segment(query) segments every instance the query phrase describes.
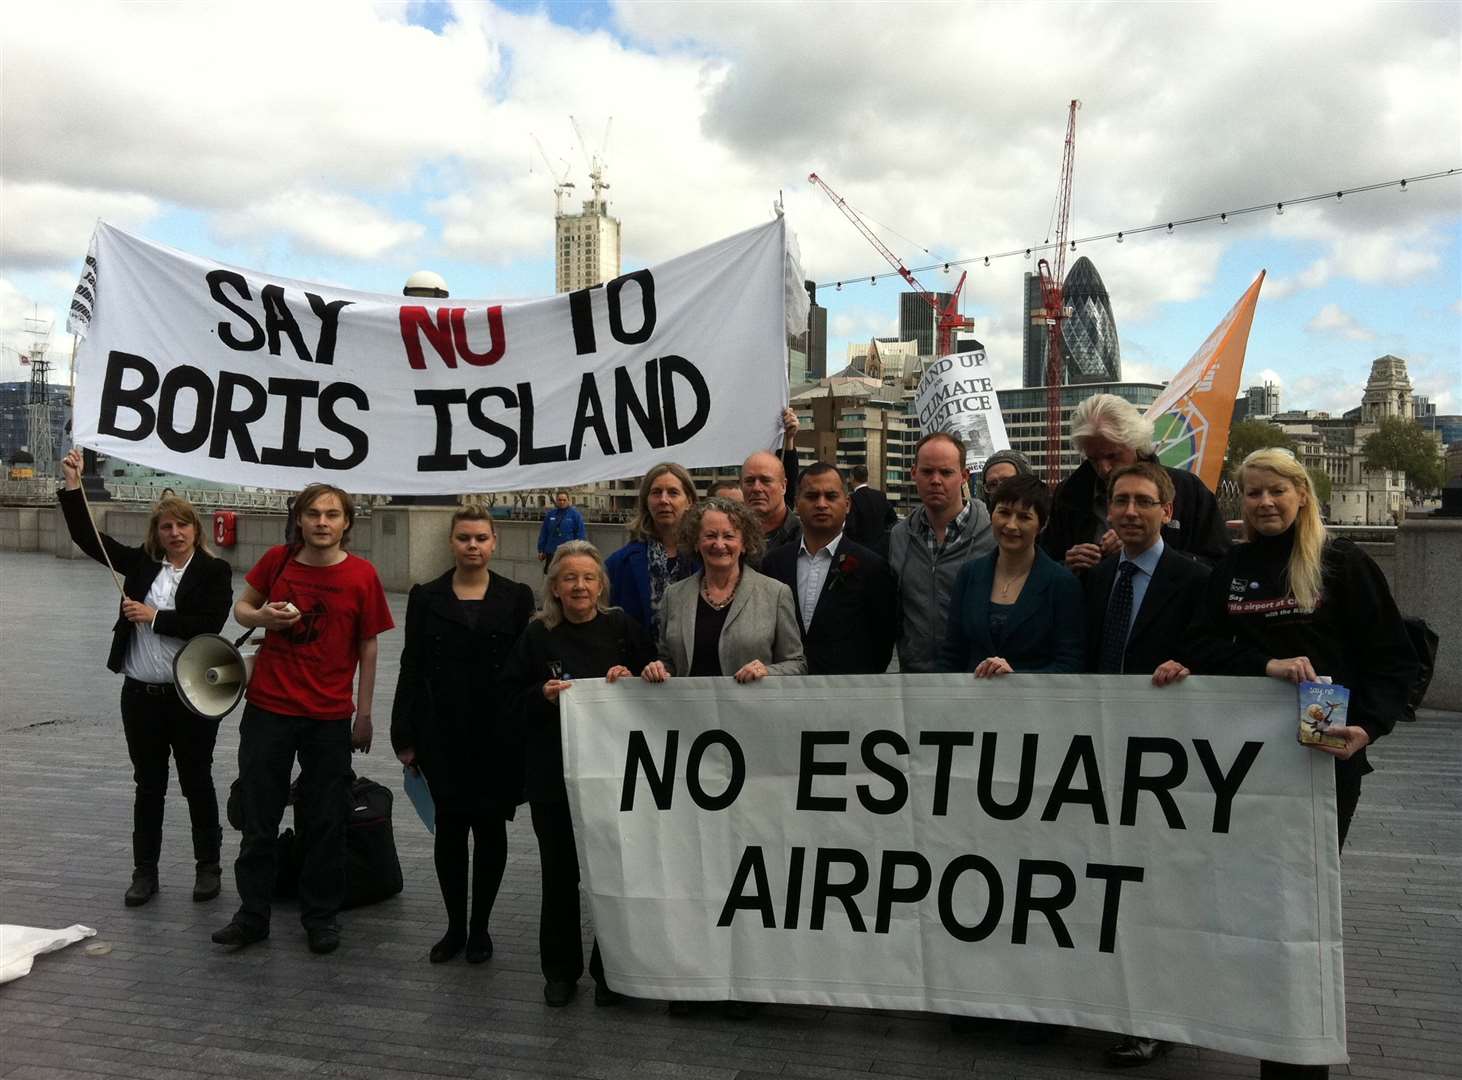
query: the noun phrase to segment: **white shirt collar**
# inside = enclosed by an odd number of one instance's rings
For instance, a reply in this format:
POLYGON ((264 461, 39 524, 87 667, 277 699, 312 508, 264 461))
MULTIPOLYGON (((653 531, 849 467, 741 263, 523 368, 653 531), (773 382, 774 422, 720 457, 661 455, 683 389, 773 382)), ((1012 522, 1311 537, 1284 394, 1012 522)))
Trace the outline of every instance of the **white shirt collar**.
POLYGON ((818 554, 814 555, 807 549, 805 532, 799 542, 799 556, 806 555, 810 558, 817 558, 825 551, 830 558, 836 558, 837 549, 843 537, 843 533, 839 532, 829 543, 819 550, 818 554))

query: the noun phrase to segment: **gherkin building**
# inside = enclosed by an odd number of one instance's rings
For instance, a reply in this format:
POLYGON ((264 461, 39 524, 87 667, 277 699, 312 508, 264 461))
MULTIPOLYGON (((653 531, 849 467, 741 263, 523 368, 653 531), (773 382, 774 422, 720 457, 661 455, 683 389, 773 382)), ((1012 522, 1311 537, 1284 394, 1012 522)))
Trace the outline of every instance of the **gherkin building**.
POLYGON ((1121 380, 1119 341, 1109 296, 1100 276, 1090 259, 1083 256, 1070 268, 1064 283, 1063 298, 1071 313, 1062 324, 1062 340, 1067 384, 1117 382, 1121 380))

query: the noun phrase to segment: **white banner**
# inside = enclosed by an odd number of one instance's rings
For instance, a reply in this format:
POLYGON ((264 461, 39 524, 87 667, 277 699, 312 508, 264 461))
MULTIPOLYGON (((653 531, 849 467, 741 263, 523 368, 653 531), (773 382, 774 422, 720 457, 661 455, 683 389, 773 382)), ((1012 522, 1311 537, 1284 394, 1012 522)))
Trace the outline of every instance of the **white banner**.
POLYGON ((985 460, 996 451, 1010 446, 992 377, 992 370, 984 350, 944 356, 930 363, 921 377, 914 398, 922 436, 937 432, 947 432, 958 436, 966 445, 966 467, 975 473, 983 470, 985 460))
POLYGON ((72 305, 75 325, 87 335, 78 352, 75 441, 119 458, 203 479, 291 490, 322 479, 358 493, 448 493, 562 486, 637 475, 666 458, 691 467, 729 465, 780 442, 780 412, 787 402, 784 296, 785 226, 780 218, 651 269, 627 273, 604 286, 536 301, 435 300, 365 294, 217 264, 98 225, 85 267, 86 302, 72 305))
POLYGON ((773 1001, 970 1014, 1132 1033, 1274 1060, 1316 1064, 1346 1061, 1341 947, 1340 884, 1331 758, 1296 745, 1296 690, 1275 680, 1196 678, 1160 691, 1138 676, 885 676, 772 678, 743 687, 728 679, 674 679, 665 684, 582 682, 561 698, 565 765, 586 886, 610 986, 650 998, 773 1001))

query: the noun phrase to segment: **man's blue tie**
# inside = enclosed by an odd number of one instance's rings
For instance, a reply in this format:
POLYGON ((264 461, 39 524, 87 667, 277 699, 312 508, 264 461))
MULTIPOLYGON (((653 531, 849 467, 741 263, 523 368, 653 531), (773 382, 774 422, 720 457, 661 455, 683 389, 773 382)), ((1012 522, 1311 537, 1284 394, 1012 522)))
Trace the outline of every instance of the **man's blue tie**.
POLYGON ((1118 564, 1119 576, 1110 599, 1105 621, 1100 666, 1100 673, 1121 673, 1123 669, 1128 630, 1133 608, 1133 578, 1138 568, 1133 562, 1124 561, 1118 564))

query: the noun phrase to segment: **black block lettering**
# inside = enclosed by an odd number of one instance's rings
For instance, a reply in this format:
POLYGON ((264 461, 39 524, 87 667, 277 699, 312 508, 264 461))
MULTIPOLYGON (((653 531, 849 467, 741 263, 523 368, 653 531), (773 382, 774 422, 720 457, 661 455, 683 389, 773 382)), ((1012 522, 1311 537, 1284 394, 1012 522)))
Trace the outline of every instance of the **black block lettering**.
POLYGON ((108 356, 108 362, 101 395, 98 428, 99 433, 133 441, 142 441, 150 436, 156 424, 156 416, 149 399, 157 391, 160 381, 156 366, 142 357, 112 349, 108 356), (123 407, 136 413, 138 421, 134 428, 121 428, 117 421, 117 413, 123 407), (129 371, 139 374, 138 386, 125 390, 123 384, 129 371))
POLYGON ((251 351, 259 349, 264 344, 265 334, 258 322, 249 311, 241 307, 222 292, 224 284, 231 286, 244 301, 252 299, 244 276, 232 271, 217 269, 207 273, 205 277, 211 295, 216 302, 233 313, 247 325, 252 333, 246 338, 238 337, 229 321, 220 321, 217 325, 218 335, 225 345, 237 351, 251 351))
POLYGON ((163 377, 157 405, 157 434, 165 446, 176 453, 190 453, 197 450, 208 440, 214 403, 214 388, 211 380, 202 370, 190 365, 184 365, 172 369, 163 377), (194 399, 192 415, 186 428, 178 427, 178 394, 184 390, 191 391, 194 399))
POLYGON ((846 776, 847 765, 845 761, 817 761, 816 752, 819 746, 849 745, 851 735, 846 731, 820 732, 804 731, 802 737, 796 810, 844 811, 848 802, 844 796, 817 796, 812 794, 813 779, 817 776, 846 776))
POLYGON ((644 772, 646 781, 658 810, 665 811, 671 808, 673 796, 673 779, 678 750, 678 730, 667 731, 663 768, 658 771, 643 730, 633 730, 630 734, 627 747, 620 811, 627 812, 634 809, 637 780, 640 769, 644 772))
POLYGON ((738 742, 727 731, 714 729, 700 733, 693 741, 687 756, 686 777, 687 787, 692 800, 699 808, 709 811, 717 811, 725 809, 735 801, 744 785, 746 774, 744 754, 738 742), (705 791, 700 776, 702 761, 706 751, 713 745, 721 745, 728 753, 730 769, 726 787, 720 795, 712 796, 705 791))
POLYGON ((824 930, 827 904, 831 898, 841 901, 852 930, 866 932, 866 924, 854 899, 869 883, 869 871, 866 859, 861 852, 850 848, 819 848, 815 859, 809 930, 824 930), (831 869, 835 863, 850 866, 853 873, 848 881, 834 884, 831 880, 831 869))
POLYGON ((927 896, 932 880, 931 868, 926 858, 916 851, 890 850, 884 853, 880 873, 875 921, 875 933, 888 933, 891 923, 891 910, 894 903, 916 904, 927 896), (916 872, 913 883, 903 886, 895 885, 897 873, 901 867, 910 867, 916 872))
POLYGON ((1033 911, 1045 915, 1058 945, 1062 948, 1075 948, 1071 936, 1059 912, 1071 904, 1076 894, 1075 876, 1069 867, 1056 861, 1023 859, 1019 862, 1016 895, 1012 913, 1012 943, 1025 944, 1027 940, 1029 917, 1033 911), (1038 875, 1057 878, 1058 891, 1050 897, 1036 897, 1033 892, 1033 882, 1038 875))
POLYGON ((369 401, 364 390, 353 384, 337 382, 329 384, 322 390, 319 400, 319 418, 322 426, 331 433, 344 437, 350 445, 350 452, 344 457, 337 457, 328 449, 316 448, 316 464, 323 469, 349 469, 361 463, 367 455, 369 443, 366 434, 357 427, 342 420, 336 412, 337 403, 346 399, 363 412, 369 411, 369 401))
POLYGON ((1185 824, 1170 791, 1186 780, 1188 765, 1185 751, 1179 740, 1163 737, 1132 737, 1128 742, 1124 772, 1120 825, 1135 826, 1137 797, 1142 790, 1149 790, 1158 801, 1169 827, 1176 830, 1184 830, 1185 824), (1142 757, 1148 753, 1167 755, 1170 763, 1167 771, 1157 776, 1145 776, 1142 772, 1142 757))
POLYGON ((877 756, 879 746, 892 746, 894 753, 907 758, 910 746, 900 733, 890 730, 876 730, 870 732, 864 737, 861 749, 862 759, 867 770, 884 780, 890 785, 891 793, 884 797, 874 797, 869 784, 858 784, 856 790, 859 801, 870 812, 883 815, 892 814, 901 810, 907 801, 909 791, 907 775, 897 764, 884 761, 877 756))

